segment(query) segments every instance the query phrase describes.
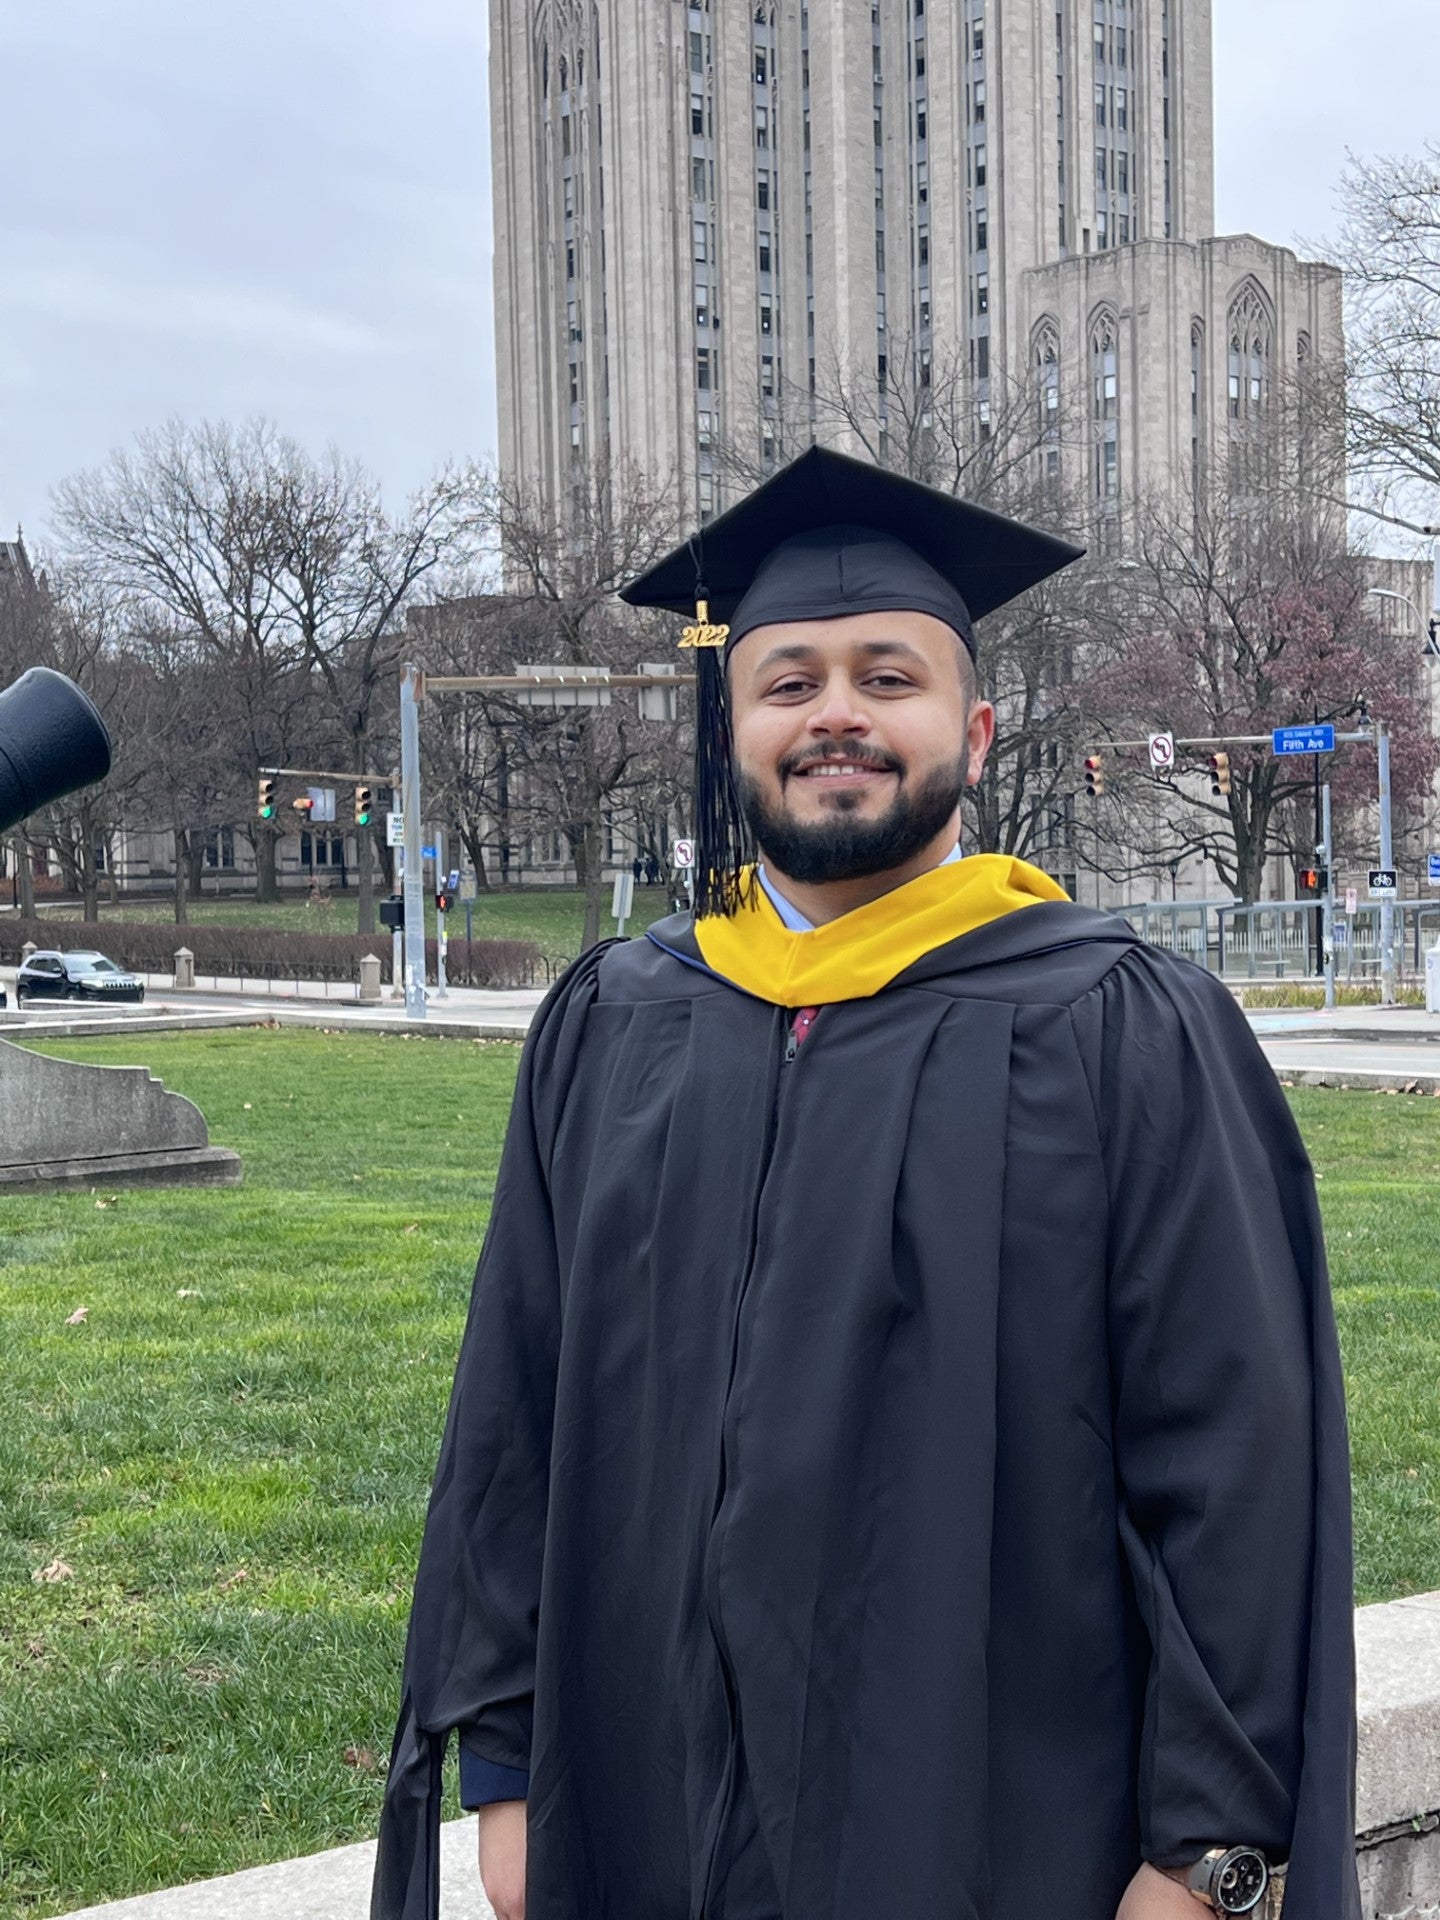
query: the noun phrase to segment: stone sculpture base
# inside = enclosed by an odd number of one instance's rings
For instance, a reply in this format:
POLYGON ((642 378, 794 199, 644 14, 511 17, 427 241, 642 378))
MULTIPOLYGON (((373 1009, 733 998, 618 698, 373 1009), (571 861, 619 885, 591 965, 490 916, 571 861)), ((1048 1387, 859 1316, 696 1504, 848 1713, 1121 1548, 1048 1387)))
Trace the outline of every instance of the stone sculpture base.
POLYGON ((205 1119, 193 1102, 169 1091, 143 1067, 106 1067, 55 1059, 0 1040, 0 1194, 69 1188, 197 1185, 234 1186, 243 1178, 239 1154, 210 1144, 205 1119))

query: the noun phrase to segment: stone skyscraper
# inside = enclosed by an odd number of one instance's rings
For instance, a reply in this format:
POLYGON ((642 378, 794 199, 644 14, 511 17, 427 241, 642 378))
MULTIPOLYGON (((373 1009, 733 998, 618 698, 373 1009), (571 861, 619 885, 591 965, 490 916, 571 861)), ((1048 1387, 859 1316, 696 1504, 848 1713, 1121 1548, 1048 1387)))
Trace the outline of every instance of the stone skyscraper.
POLYGON ((708 516, 728 497, 722 446, 763 470, 810 434, 848 444, 822 398, 837 380, 928 382, 944 365, 979 436, 991 430, 992 410, 1031 390, 1060 424, 1035 459, 1088 488, 1102 530, 1139 485, 1171 479, 1258 407, 1296 360, 1339 349, 1339 274, 1248 237, 1213 238, 1211 0, 619 0, 492 0, 491 68, 501 465, 561 501, 575 465, 621 455, 678 487, 682 507, 708 516))

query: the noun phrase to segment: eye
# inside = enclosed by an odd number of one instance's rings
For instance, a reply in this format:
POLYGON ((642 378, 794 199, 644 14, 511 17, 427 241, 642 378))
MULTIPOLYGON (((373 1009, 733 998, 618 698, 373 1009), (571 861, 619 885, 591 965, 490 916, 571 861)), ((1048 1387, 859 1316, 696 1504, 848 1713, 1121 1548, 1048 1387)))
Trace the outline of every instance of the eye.
POLYGON ((868 676, 866 684, 881 691, 906 690, 912 688, 914 684, 910 677, 892 669, 887 669, 868 676))
POLYGON ((812 690, 812 682, 799 675, 791 675, 771 686, 768 690, 768 697, 791 697, 804 696, 812 690))

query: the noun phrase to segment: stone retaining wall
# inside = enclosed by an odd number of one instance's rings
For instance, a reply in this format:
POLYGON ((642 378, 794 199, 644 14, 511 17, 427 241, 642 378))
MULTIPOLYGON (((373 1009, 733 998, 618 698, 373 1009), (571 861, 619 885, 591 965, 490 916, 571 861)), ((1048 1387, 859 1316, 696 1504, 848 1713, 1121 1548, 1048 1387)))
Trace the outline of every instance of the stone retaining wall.
POLYGON ((1358 1859, 1366 1920, 1440 1920, 1440 1594, 1436 1592, 1356 1611, 1359 1729, 1357 1792, 1358 1859))

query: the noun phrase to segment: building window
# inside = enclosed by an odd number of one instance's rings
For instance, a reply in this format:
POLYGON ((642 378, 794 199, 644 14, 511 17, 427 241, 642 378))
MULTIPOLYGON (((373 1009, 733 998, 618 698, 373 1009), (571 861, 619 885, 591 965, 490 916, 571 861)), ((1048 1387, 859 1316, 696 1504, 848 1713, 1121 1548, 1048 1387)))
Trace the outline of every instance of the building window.
POLYGON ((1096 500, 1104 512, 1113 512, 1118 499, 1120 479, 1118 444, 1119 395, 1118 382, 1118 326, 1114 314, 1106 312, 1097 317, 1091 328, 1090 345, 1092 396, 1092 432, 1094 451, 1093 483, 1096 500))
POLYGON ((761 171, 757 177, 757 208, 762 211, 769 211, 771 206, 770 187, 770 175, 768 171, 761 171))
POLYGON ((977 253, 984 253, 988 247, 988 215, 984 212, 976 214, 975 227, 975 249, 977 253))
POLYGON ((1099 128, 1103 128, 1107 125, 1106 112, 1106 87, 1102 84, 1096 84, 1095 89, 1095 125, 1099 128))
POLYGON ((1129 126, 1129 89, 1118 86, 1115 90, 1115 125, 1118 130, 1127 131, 1129 126))
POLYGON ((774 332, 773 321, 773 301, 771 296, 762 295, 760 299, 759 315, 761 335, 769 336, 774 332))
POLYGON ((975 183, 978 188, 987 185, 987 144, 981 143, 974 150, 974 167, 975 183))
POLYGON ((758 243, 758 269, 761 274, 769 274, 772 270, 772 250, 770 236, 762 236, 758 243))
POLYGON ((1228 397, 1230 418, 1236 421, 1261 414, 1268 405, 1270 390, 1270 369, 1273 352, 1273 319, 1270 306, 1257 283, 1247 282, 1231 305, 1229 318, 1228 397))
POLYGON ((986 83, 983 79, 974 83, 973 96, 974 105, 973 112, 974 123, 978 125, 985 123, 986 111, 986 83))
POLYGON ((697 437, 698 445, 702 448, 709 448, 713 443, 713 413, 707 409, 701 409, 698 414, 697 437))
POLYGON ((768 354, 761 357, 761 392, 764 397, 773 397, 775 393, 775 360, 773 356, 768 354))
POLYGON ((767 107, 757 107, 755 118, 755 143, 758 150, 769 150, 769 113, 767 107))
POLYGON ((701 220, 692 222, 693 258, 697 264, 706 264, 709 258, 708 241, 709 231, 708 222, 701 220))
POLYGON ((696 354, 696 384, 699 391, 706 392, 711 390, 712 372, 711 351, 707 348, 699 348, 696 354))
POLYGON ((988 272, 983 271, 976 274, 974 283, 975 291, 975 309, 978 314, 983 315, 989 313, 989 281, 988 272))

